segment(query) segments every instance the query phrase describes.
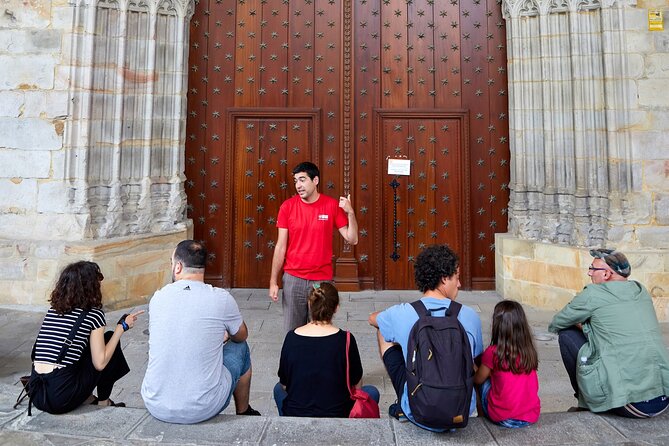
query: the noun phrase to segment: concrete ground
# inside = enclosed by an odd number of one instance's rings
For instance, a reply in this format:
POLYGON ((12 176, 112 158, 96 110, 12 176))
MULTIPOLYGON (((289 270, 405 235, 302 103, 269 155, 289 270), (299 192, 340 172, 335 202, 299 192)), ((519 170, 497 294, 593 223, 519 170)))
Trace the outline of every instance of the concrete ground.
MULTIPOLYGON (((386 416, 388 405, 396 399, 378 354, 374 329, 367 324, 368 314, 400 302, 409 302, 421 296, 417 291, 368 291, 340 294, 341 304, 334 323, 355 333, 363 363, 365 384, 377 385, 381 394, 381 420, 363 420, 279 418, 270 392, 277 381, 278 362, 283 338, 281 306, 269 301, 266 290, 234 289, 233 293, 248 326, 253 366, 251 405, 262 413, 263 417, 235 417, 233 404, 221 415, 205 423, 193 426, 169 425, 153 419, 145 409, 139 391, 148 358, 148 313, 122 339, 123 348, 132 370, 115 388, 112 399, 125 402, 128 408, 83 407, 67 415, 54 416, 34 410, 33 417, 26 417, 26 402, 14 411, 12 406, 20 390, 18 378, 30 371, 30 351, 46 308, 0 307, 0 444, 24 445, 41 444, 71 445, 78 444, 331 444, 498 444, 669 444, 669 415, 641 421, 592 414, 588 412, 566 413, 567 408, 577 404, 561 362, 556 337, 546 331, 553 312, 524 306, 534 332, 540 359, 539 375, 542 418, 536 425, 522 430, 506 430, 479 418, 471 419, 468 427, 453 434, 432 434, 407 423, 400 423, 386 416)), ((485 343, 489 342, 491 310, 501 298, 494 292, 460 292, 459 301, 474 308, 481 317, 485 343)), ((116 321, 127 309, 107 313, 107 321, 116 321)), ((664 339, 669 341, 669 324, 663 324, 664 339)))

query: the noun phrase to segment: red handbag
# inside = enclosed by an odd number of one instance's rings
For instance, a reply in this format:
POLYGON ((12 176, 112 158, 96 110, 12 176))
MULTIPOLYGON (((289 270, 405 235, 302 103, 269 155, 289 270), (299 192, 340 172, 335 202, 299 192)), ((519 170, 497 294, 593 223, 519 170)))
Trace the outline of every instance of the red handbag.
POLYGON ((347 331, 346 346, 346 376, 347 386, 351 397, 354 401, 354 404, 349 415, 349 418, 380 418, 380 413, 378 403, 372 399, 368 393, 360 389, 354 387, 352 388, 350 384, 349 365, 350 332, 347 331))

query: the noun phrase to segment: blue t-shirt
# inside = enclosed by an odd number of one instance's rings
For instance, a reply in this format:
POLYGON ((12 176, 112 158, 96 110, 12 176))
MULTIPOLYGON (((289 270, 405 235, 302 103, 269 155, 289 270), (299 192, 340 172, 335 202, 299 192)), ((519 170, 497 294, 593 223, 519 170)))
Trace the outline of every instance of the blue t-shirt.
MULTIPOLYGON (((391 307, 378 314, 377 323, 381 334, 385 341, 399 344, 406 359, 409 334, 413 326, 418 319, 418 315, 411 305, 407 303, 402 303, 391 307)), ((482 354, 483 350, 483 343, 480 316, 471 308, 463 305, 457 317, 468 335, 473 359, 482 354)), ((406 383, 402 394, 401 403, 402 410, 409 420, 423 428, 433 431, 440 432, 444 430, 430 428, 416 423, 411 412, 409 405, 406 383)), ((428 309, 446 308, 450 306, 451 300, 424 297, 420 299, 428 309)), ((476 393, 473 391, 470 406, 470 415, 476 411, 476 393)), ((445 311, 433 312, 434 316, 444 316, 445 311)))

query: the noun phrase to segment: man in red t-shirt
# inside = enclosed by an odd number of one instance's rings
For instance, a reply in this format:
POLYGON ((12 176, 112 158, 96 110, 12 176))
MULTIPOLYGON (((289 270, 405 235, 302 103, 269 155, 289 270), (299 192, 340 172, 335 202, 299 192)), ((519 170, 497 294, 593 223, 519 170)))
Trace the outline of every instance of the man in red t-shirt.
POLYGON ((310 162, 302 162, 292 170, 297 194, 282 203, 277 217, 278 237, 273 256, 269 290, 269 296, 274 302, 278 301, 278 278, 282 267, 284 272, 282 279, 284 289, 282 305, 284 317, 284 327, 287 332, 306 324, 308 315, 307 300, 313 283, 333 280, 332 256, 333 250, 333 236, 335 227, 349 244, 354 245, 358 243, 358 227, 350 197, 340 197, 339 201, 319 193, 317 189, 320 179, 319 167, 310 162))

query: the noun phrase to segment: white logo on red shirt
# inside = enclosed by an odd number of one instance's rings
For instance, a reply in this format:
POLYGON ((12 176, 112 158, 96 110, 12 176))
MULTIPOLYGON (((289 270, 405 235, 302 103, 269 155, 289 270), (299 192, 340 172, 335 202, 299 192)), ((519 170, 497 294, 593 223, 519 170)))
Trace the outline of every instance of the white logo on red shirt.
POLYGON ((330 217, 326 214, 319 214, 318 216, 318 220, 321 221, 327 221, 329 218, 330 217))

